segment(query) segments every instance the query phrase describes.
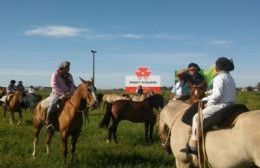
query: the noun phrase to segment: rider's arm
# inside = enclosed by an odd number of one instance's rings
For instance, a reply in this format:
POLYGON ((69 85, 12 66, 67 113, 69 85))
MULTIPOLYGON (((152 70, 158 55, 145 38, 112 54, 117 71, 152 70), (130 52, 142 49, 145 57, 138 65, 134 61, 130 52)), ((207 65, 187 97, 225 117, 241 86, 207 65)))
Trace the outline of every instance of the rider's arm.
POLYGON ((212 105, 216 104, 223 94, 223 80, 220 76, 216 76, 214 79, 213 84, 212 94, 205 98, 202 99, 208 101, 208 105, 212 105))

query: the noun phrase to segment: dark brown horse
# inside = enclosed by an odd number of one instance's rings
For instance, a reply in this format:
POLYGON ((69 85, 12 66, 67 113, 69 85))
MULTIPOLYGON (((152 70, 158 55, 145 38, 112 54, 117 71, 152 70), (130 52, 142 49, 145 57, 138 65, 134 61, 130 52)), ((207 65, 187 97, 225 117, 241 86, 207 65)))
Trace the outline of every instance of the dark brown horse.
POLYGON ((111 142, 112 134, 114 139, 114 140, 117 144, 117 139, 116 134, 118 125, 121 120, 128 120, 132 122, 144 122, 145 124, 145 134, 146 142, 151 141, 152 141, 153 128, 156 121, 156 115, 154 109, 158 109, 163 107, 164 103, 164 100, 162 96, 158 94, 155 94, 150 97, 146 98, 142 101, 140 102, 136 102, 129 100, 120 100, 116 101, 113 103, 111 105, 107 110, 102 120, 99 124, 100 128, 108 128, 111 117, 112 119, 112 125, 109 127, 108 132, 108 142, 111 142), (148 138, 149 135, 149 140, 148 138))
MULTIPOLYGON (((57 119, 56 125, 55 123, 56 128, 60 133, 63 144, 63 150, 64 162, 66 165, 67 149, 68 137, 71 136, 72 150, 71 148, 72 158, 73 162, 75 158, 76 143, 80 133, 82 127, 83 121, 82 111, 85 109, 87 104, 92 107, 96 106, 97 101, 95 93, 92 82, 81 79, 82 83, 78 87, 73 95, 66 101, 64 106, 58 114, 57 119)), ((33 126, 34 124, 34 147, 33 156, 36 157, 36 146, 41 128, 45 125, 46 121, 46 111, 47 109, 44 104, 49 104, 44 102, 49 100, 45 99, 39 103, 36 107, 34 113, 33 126)), ((47 154, 49 154, 49 145, 52 138, 55 132, 48 132, 46 140, 47 154)))
POLYGON ((21 124, 22 114, 21 106, 22 100, 22 93, 18 91, 17 91, 12 94, 8 95, 8 96, 7 100, 8 99, 3 108, 4 113, 4 117, 6 117, 6 111, 10 112, 9 113, 10 119, 10 125, 12 125, 14 120, 14 112, 18 112, 19 114, 19 118, 18 125, 21 124))

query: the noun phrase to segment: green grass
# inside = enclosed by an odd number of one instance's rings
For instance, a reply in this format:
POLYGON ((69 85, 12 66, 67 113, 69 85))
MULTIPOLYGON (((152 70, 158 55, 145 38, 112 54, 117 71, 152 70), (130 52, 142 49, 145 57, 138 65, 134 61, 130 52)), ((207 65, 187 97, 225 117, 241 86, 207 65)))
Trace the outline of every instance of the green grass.
MULTIPOLYGON (((87 123, 85 127, 83 127, 81 135, 77 144, 76 155, 77 161, 74 167, 172 167, 174 164, 173 156, 165 153, 161 146, 156 128, 154 132, 154 143, 150 144, 145 144, 144 131, 144 125, 133 123, 126 121, 121 122, 118 129, 118 144, 113 143, 109 144, 106 143, 107 134, 107 130, 101 129, 98 128, 98 124, 103 116, 103 109, 92 111, 89 116, 90 123, 87 123)), ((31 120, 32 116, 27 112, 23 113, 23 124, 19 126, 17 125, 10 126, 7 119, 4 123, 2 111, 0 111, 0 167, 3 168, 7 167, 10 168, 28 168, 35 167, 39 168, 60 167, 62 166, 62 158, 61 154, 62 144, 58 133, 57 131, 51 145, 50 157, 46 155, 45 142, 46 129, 42 130, 39 142, 37 148, 37 155, 35 159, 32 158, 33 142, 33 128, 31 120)), ((71 159, 70 152, 67 160, 71 159)), ((16 120, 18 117, 16 114, 16 120)))
MULTIPOLYGON (((118 133, 118 144, 113 143, 109 144, 106 143, 107 131, 97 127, 99 122, 103 116, 103 108, 90 112, 89 118, 91 122, 82 128, 82 132, 77 144, 76 155, 77 160, 73 167, 145 167, 174 167, 174 157, 165 153, 161 147, 157 129, 154 132, 154 142, 151 144, 146 144, 144 136, 144 128, 143 124, 139 124, 123 121, 119 124, 118 133)), ((7 120, 3 122, 3 114, 1 109, 0 112, 0 168, 36 168, 62 167, 61 142, 58 131, 56 132, 51 145, 50 156, 46 156, 45 141, 46 129, 42 130, 37 148, 37 155, 35 159, 32 158, 33 142, 33 136, 32 115, 28 112, 23 113, 23 124, 19 126, 15 125, 10 126, 7 120)), ((237 102, 246 104, 251 110, 260 109, 260 93, 250 92, 239 92, 237 98, 237 102)), ((169 92, 164 93, 165 98, 168 98, 169 92)), ((71 157, 69 152, 68 159, 69 161, 71 157)), ((16 113, 16 120, 18 117, 16 113)))

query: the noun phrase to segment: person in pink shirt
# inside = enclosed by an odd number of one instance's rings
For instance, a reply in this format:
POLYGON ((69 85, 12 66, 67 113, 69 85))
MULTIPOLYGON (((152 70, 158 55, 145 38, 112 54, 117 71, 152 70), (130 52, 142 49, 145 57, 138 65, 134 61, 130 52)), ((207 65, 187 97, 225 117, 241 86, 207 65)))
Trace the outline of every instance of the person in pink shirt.
POLYGON ((54 124, 57 108, 57 103, 59 99, 63 99, 64 97, 71 96, 74 92, 76 88, 74 83, 72 75, 69 73, 70 67, 70 62, 66 61, 63 61, 59 66, 56 72, 52 74, 51 81, 52 92, 51 92, 49 100, 49 104, 47 112, 47 119, 46 121, 47 131, 54 131, 55 129, 54 124))

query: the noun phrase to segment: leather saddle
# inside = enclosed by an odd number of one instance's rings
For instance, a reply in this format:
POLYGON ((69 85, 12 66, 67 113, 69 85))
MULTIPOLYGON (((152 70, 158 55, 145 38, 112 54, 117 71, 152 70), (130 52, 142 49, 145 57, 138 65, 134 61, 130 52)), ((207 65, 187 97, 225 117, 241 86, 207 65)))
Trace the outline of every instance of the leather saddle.
MULTIPOLYGON (((222 109, 217 112, 211 117, 207 119, 204 120, 204 128, 206 129, 210 129, 211 127, 216 125, 219 128, 228 128, 233 127, 235 123, 235 119, 238 118, 236 117, 242 113, 247 112, 250 110, 243 104, 232 104, 222 109)), ((196 102, 186 111, 182 118, 182 120, 185 124, 192 125, 192 121, 193 117, 198 111, 198 102, 196 102)))

